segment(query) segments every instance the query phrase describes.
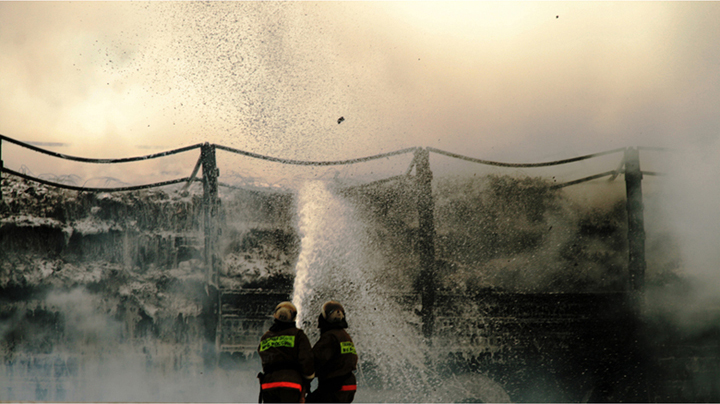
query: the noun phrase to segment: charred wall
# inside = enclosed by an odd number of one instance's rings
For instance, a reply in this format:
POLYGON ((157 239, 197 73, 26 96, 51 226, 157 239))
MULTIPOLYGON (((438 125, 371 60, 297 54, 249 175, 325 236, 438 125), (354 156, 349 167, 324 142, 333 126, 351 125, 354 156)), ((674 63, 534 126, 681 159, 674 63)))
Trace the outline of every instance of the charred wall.
MULTIPOLYGON (((575 206, 537 181, 490 178, 466 186, 458 183, 439 184, 436 190, 438 296, 435 308, 434 358, 443 373, 482 373, 501 383, 514 401, 719 401, 718 327, 690 335, 675 328, 670 320, 644 317, 625 289, 626 226, 622 204, 610 204, 602 209, 575 206)), ((5 368, 18 376, 35 364, 51 379, 76 375, 84 352, 103 352, 105 341, 121 344, 137 342, 148 368, 202 360, 202 344, 207 326, 201 316, 207 297, 202 259, 201 197, 197 194, 169 191, 144 193, 94 194, 59 191, 3 177, 3 200, 0 206, 0 317, 5 368), (78 319, 68 314, 68 306, 86 306, 101 314, 100 326, 75 332, 78 319), (90 347, 59 359, 49 353, 79 346, 90 347), (159 343, 174 347, 169 359, 162 355, 159 343)), ((241 319, 227 326, 239 328, 243 318, 260 318, 291 288, 300 242, 293 225, 293 195, 245 191, 222 194, 221 225, 221 287, 236 291, 262 290, 262 308, 230 293, 223 303, 241 319)), ((416 195, 410 182, 348 194, 371 223, 374 245, 382 245, 389 264, 387 280, 399 292, 414 296, 406 301, 405 310, 417 310, 418 282, 416 195)), ((61 399, 69 392, 53 391, 50 383, 37 383, 36 400, 61 399)), ((265 321, 242 322, 246 336, 263 332, 265 321)), ((718 315, 706 320, 720 324, 718 315)))
POLYGON ((550 294, 526 293, 510 293, 488 290, 469 296, 440 294, 438 302, 437 332, 433 341, 444 368, 448 373, 461 371, 482 373, 501 383, 514 401, 523 402, 551 401, 556 402, 603 402, 648 401, 647 381, 642 372, 648 368, 651 346, 643 341, 639 320, 625 294, 554 293, 550 294))
MULTIPOLYGON (((28 355, 35 357, 72 348, 81 337, 67 332, 76 310, 82 310, 114 331, 103 336, 119 344, 133 344, 137 341, 156 341, 163 344, 186 346, 203 342, 208 326, 202 314, 208 300, 203 261, 202 200, 200 190, 164 189, 138 192, 106 193, 91 193, 61 190, 3 175, 2 182, 3 198, 0 204, 0 343, 10 370, 28 355), (50 303, 62 299, 76 299, 71 305, 50 303)), ((292 199, 288 195, 238 191, 224 193, 220 222, 223 243, 220 247, 226 286, 237 287, 292 282, 291 273, 298 242, 290 223, 292 199)))

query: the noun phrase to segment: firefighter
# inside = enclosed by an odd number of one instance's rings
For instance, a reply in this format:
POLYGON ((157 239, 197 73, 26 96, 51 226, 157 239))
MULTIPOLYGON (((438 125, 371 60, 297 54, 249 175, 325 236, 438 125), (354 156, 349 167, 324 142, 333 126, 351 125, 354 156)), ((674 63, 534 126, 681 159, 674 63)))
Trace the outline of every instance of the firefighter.
POLYGON ((261 359, 263 371, 258 376, 261 386, 259 402, 273 403, 280 402, 303 402, 311 381, 314 377, 314 365, 310 341, 302 329, 297 328, 295 322, 297 311, 296 307, 290 302, 282 302, 276 306, 273 316, 275 321, 270 328, 261 338, 258 350, 261 359))
POLYGON ((312 349, 315 363, 315 371, 318 378, 318 387, 307 398, 307 402, 320 402, 349 403, 353 401, 357 388, 356 379, 354 373, 356 369, 358 358, 352 339, 345 329, 348 327, 343 306, 335 301, 328 301, 322 307, 318 320, 318 327, 321 331, 321 336, 312 349))

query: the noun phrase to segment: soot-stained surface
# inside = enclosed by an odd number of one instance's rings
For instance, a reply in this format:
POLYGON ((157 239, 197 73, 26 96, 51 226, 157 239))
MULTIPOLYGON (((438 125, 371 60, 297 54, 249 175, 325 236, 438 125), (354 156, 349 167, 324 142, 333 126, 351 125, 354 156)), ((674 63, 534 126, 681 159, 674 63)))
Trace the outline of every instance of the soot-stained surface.
MULTIPOLYGON (((3 176, 2 241, 0 326, 4 379, 0 397, 7 400, 92 401, 255 401, 257 359, 252 353, 253 336, 262 333, 275 301, 291 298, 296 263, 301 252, 303 234, 295 224, 294 195, 245 191, 223 194, 220 281, 223 311, 236 317, 221 322, 220 339, 230 350, 214 355, 214 323, 207 318, 209 302, 219 295, 208 292, 202 258, 201 196, 173 190, 112 194, 93 194, 59 191, 3 176), (131 392, 120 386, 132 381, 139 387, 131 392), (233 352, 233 342, 251 342, 233 352)), ((649 269, 649 287, 645 296, 626 293, 623 258, 626 254, 623 201, 581 207, 540 180, 492 177, 436 184, 438 284, 433 338, 426 350, 422 373, 433 401, 579 402, 584 401, 718 401, 718 377, 717 313, 710 308, 694 312, 693 327, 682 327, 666 312, 655 310, 648 302, 670 295, 680 300, 693 290, 677 270, 678 263, 665 236, 662 270, 649 269)), ((410 183, 403 182, 344 194, 356 208, 357 220, 369 224, 357 244, 369 245, 386 261, 383 268, 362 268, 364 276, 390 293, 410 331, 420 335, 415 196, 410 183)), ((399 384, 383 379, 382 366, 373 359, 360 362, 361 401, 410 398, 399 384)), ((356 331, 365 324, 355 322, 356 331)))

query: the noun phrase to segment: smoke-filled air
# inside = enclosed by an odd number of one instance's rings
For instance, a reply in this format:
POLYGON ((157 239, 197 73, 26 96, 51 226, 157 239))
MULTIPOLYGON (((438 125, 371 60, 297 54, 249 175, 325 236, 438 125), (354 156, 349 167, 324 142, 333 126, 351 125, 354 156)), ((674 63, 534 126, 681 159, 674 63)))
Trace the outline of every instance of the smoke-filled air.
POLYGON ((331 2, 188 1, 182 2, 0 2, 0 172, 0 401, 101 402, 257 402, 260 389, 258 343, 278 303, 291 300, 298 309, 297 324, 315 344, 321 305, 328 300, 341 301, 358 355, 356 402, 719 402, 720 394, 717 339, 720 334, 720 230, 718 209, 720 162, 720 4, 712 2, 331 2))

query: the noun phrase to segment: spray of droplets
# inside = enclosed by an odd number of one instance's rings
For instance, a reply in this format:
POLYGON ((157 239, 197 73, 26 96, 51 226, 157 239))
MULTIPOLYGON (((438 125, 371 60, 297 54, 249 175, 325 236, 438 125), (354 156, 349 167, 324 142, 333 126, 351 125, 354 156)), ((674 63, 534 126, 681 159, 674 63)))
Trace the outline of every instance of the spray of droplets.
POLYGON ((311 182, 301 189, 298 196, 298 210, 301 241, 301 251, 297 265, 293 301, 299 309, 299 323, 304 326, 312 342, 318 338, 316 319, 319 314, 321 305, 328 300, 336 300, 342 303, 346 309, 349 326, 348 331, 354 339, 362 362, 358 376, 360 384, 365 383, 398 395, 396 399, 405 401, 413 394, 422 392, 429 382, 428 370, 425 364, 427 350, 419 332, 413 323, 418 324, 416 317, 401 310, 376 276, 384 266, 381 258, 366 246, 367 229, 348 202, 334 195, 324 182, 311 182))

